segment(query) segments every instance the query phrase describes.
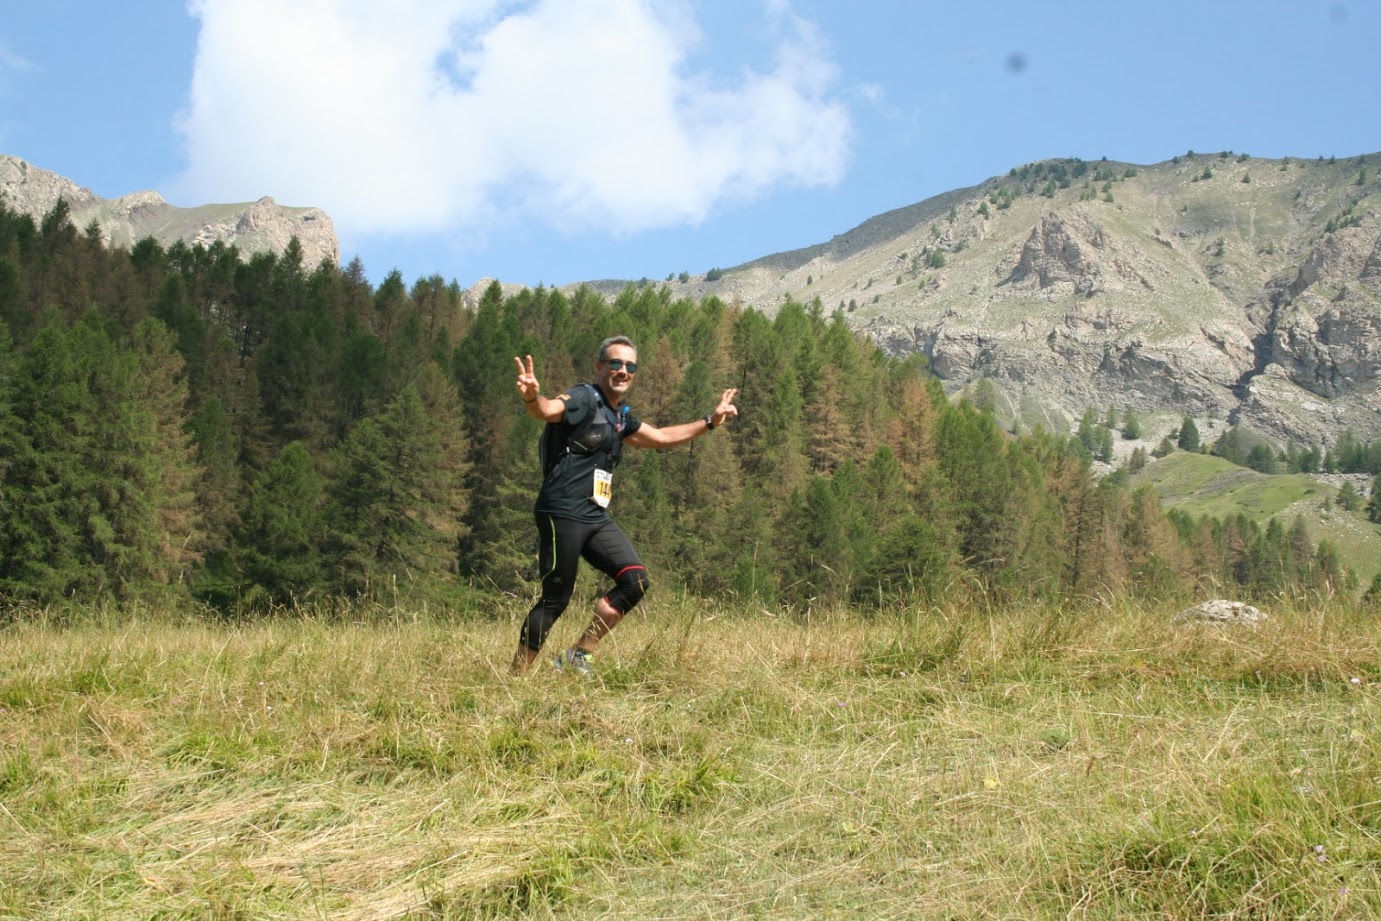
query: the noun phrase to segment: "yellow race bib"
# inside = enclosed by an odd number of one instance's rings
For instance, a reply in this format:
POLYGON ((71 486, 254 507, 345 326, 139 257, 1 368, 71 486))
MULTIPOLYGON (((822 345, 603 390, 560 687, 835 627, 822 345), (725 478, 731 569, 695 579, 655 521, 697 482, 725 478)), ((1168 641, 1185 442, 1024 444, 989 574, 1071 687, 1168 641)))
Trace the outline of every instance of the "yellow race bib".
POLYGON ((592 501, 603 508, 607 508, 612 498, 612 472, 596 469, 594 472, 592 501))

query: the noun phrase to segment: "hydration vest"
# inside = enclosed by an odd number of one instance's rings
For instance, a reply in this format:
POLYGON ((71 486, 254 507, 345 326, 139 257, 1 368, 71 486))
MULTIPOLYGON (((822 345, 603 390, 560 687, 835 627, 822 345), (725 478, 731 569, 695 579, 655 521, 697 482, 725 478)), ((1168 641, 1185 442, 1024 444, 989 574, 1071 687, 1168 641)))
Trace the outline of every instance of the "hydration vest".
POLYGON ((592 390, 595 401, 595 410, 578 429, 567 425, 564 421, 546 424, 538 445, 539 459, 544 479, 549 476, 563 458, 570 454, 592 454, 602 450, 607 451, 609 458, 608 468, 611 472, 621 459, 622 447, 621 435, 631 409, 626 403, 614 412, 618 423, 610 424, 605 408, 609 405, 593 383, 578 385, 592 390))

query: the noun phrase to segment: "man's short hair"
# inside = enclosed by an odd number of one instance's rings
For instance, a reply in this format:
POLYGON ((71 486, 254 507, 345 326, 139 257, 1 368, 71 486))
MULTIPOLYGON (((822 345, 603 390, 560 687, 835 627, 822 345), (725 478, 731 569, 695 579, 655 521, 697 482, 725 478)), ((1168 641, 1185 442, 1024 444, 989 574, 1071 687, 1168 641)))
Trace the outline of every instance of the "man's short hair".
POLYGON ((623 345, 632 349, 636 352, 637 348, 629 337, 622 335, 618 335, 607 338, 600 345, 598 356, 598 361, 602 362, 607 360, 607 351, 610 346, 615 345, 623 345))

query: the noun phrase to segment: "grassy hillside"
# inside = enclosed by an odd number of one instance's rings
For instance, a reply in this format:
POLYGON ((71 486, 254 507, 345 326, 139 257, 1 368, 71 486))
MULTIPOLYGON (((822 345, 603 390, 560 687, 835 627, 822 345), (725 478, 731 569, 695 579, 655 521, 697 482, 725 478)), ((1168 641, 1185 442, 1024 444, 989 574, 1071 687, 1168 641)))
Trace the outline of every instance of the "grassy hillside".
MULTIPOLYGON (((505 675, 520 605, 455 623, 388 612, 345 620, 269 620, 238 625, 155 616, 63 627, 12 621, 0 637, 0 917, 87 919, 853 918, 1363 918, 1381 914, 1381 814, 1375 771, 1381 759, 1381 654, 1374 619, 1333 608, 1280 612, 1251 632, 1173 625, 1171 610, 1031 610, 994 617, 959 611, 914 612, 871 621, 848 614, 802 621, 665 602, 626 622, 603 649, 595 684, 544 669, 524 680, 505 675)), ((562 623, 552 642, 566 642, 579 625, 562 623)))
POLYGON ((1214 456, 1177 452, 1147 466, 1133 478, 1136 484, 1150 484, 1165 504, 1182 509, 1193 516, 1208 515, 1223 519, 1240 513, 1265 525, 1274 515, 1287 526, 1302 515, 1313 541, 1328 540, 1336 546, 1344 563, 1358 573, 1364 586, 1381 570, 1381 526, 1368 521, 1362 512, 1347 513, 1333 502, 1339 489, 1319 479, 1305 475, 1265 475, 1214 456))

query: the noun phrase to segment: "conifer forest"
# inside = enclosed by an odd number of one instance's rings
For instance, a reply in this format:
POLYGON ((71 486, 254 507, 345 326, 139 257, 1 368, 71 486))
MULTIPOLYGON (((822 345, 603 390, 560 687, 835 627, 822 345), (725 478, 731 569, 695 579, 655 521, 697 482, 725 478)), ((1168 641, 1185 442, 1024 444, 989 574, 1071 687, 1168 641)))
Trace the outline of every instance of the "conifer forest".
POLYGON ((591 377, 599 341, 623 333, 638 345, 641 369, 630 399, 635 416, 659 426, 689 421, 711 410, 723 388, 738 387, 739 418, 680 449, 624 452, 611 509, 649 566, 654 591, 739 600, 770 609, 849 604, 863 610, 918 600, 972 599, 995 605, 1118 594, 1189 601, 1226 593, 1245 598, 1339 590, 1354 581, 1325 542, 1316 546, 1291 522, 1199 519, 1167 512, 1149 489, 1132 490, 1124 473, 1094 477, 1088 447, 1067 433, 1005 433, 985 410, 949 400, 920 357, 890 358, 816 303, 784 302, 773 317, 721 301, 677 299, 667 285, 635 284, 611 301, 585 288, 569 293, 541 287, 508 296, 494 283, 474 307, 438 275, 408 286, 396 272, 374 287, 360 264, 305 266, 295 241, 282 253, 244 257, 232 247, 140 242, 130 250, 104 247, 98 228, 76 229, 61 204, 41 221, 0 210, 0 600, 12 607, 165 597, 236 615, 300 604, 395 599, 439 610, 534 593, 538 423, 524 414, 514 386, 514 356, 532 354, 546 396, 591 377))

